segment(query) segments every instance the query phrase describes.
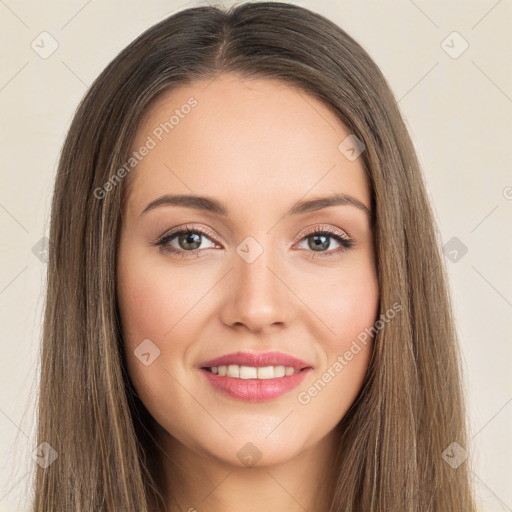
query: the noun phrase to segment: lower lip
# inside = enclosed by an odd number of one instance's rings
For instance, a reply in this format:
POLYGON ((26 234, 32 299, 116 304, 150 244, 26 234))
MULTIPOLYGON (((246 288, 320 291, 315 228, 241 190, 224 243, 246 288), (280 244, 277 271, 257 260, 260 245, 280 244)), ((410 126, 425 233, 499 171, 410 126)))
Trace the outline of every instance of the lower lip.
POLYGON ((288 376, 270 379, 242 379, 216 375, 205 369, 200 370, 206 377, 212 386, 223 393, 236 399, 252 402, 258 402, 272 399, 280 396, 290 391, 298 386, 312 368, 308 368, 288 376))

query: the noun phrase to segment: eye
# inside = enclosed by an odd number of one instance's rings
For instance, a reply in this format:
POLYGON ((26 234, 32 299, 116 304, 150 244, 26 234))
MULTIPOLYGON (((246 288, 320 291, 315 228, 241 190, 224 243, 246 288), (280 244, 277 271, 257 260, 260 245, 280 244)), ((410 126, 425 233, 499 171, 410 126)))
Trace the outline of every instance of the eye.
POLYGON ((331 228, 327 228, 321 229, 316 227, 304 235, 300 243, 308 245, 305 248, 316 254, 312 254, 312 257, 320 257, 333 255, 333 254, 345 251, 351 248, 355 245, 354 241, 345 234, 331 228), (335 240, 335 244, 339 245, 331 250, 327 250, 333 245, 331 240, 335 240))
POLYGON ((174 231, 163 236, 155 245, 159 246, 163 252, 171 253, 183 257, 190 255, 198 256, 199 249, 211 248, 217 246, 210 240, 210 236, 204 230, 196 228, 191 228, 187 226, 186 228, 174 231), (207 240, 212 244, 207 247, 201 247, 203 240, 207 240))
MULTIPOLYGON (((199 257, 202 249, 214 248, 219 247, 210 239, 214 237, 210 233, 203 229, 186 226, 185 228, 175 230, 163 236, 155 243, 163 252, 172 254, 182 257, 199 257), (209 246, 201 247, 205 240, 209 242, 209 246)), ((333 255, 347 250, 354 246, 355 242, 348 237, 345 233, 329 228, 321 229, 318 226, 305 234, 299 243, 307 243, 306 251, 311 252, 313 258, 333 255), (332 240, 336 241, 333 244, 338 246, 332 249, 332 240)))

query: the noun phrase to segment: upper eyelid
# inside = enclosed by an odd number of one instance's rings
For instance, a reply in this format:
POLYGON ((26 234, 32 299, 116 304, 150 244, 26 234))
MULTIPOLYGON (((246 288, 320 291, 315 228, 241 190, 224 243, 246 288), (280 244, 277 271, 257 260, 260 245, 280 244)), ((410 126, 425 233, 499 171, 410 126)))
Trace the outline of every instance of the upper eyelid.
POLYGON ((334 228, 322 227, 322 224, 319 224, 307 229, 302 235, 301 239, 309 235, 317 232, 322 233, 326 233, 332 236, 339 236, 340 238, 349 239, 351 240, 352 238, 348 232, 340 228, 334 228))

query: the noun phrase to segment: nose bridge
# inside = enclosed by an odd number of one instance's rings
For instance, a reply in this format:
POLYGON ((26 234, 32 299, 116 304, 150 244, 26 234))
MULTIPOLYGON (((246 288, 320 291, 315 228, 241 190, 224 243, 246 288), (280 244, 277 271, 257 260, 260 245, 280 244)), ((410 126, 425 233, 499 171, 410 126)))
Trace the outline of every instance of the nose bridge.
POLYGON ((224 320, 228 325, 243 324, 251 330, 260 330, 277 323, 281 323, 287 320, 287 311, 286 288, 276 275, 278 272, 279 260, 272 247, 265 247, 254 238, 249 236, 238 245, 234 257, 234 268, 231 276, 233 293, 228 300, 228 305, 224 312, 224 320))

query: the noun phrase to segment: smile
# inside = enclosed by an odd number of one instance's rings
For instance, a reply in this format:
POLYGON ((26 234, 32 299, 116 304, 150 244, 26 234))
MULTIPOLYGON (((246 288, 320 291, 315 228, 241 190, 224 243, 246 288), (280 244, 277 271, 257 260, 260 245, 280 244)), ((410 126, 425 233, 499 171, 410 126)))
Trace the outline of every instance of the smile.
POLYGON ((201 365, 200 370, 212 387, 223 394, 239 400, 254 402, 269 400, 281 396, 297 387, 303 380, 308 372, 312 370, 312 366, 294 357, 276 352, 259 353, 238 352, 207 361, 201 365))

